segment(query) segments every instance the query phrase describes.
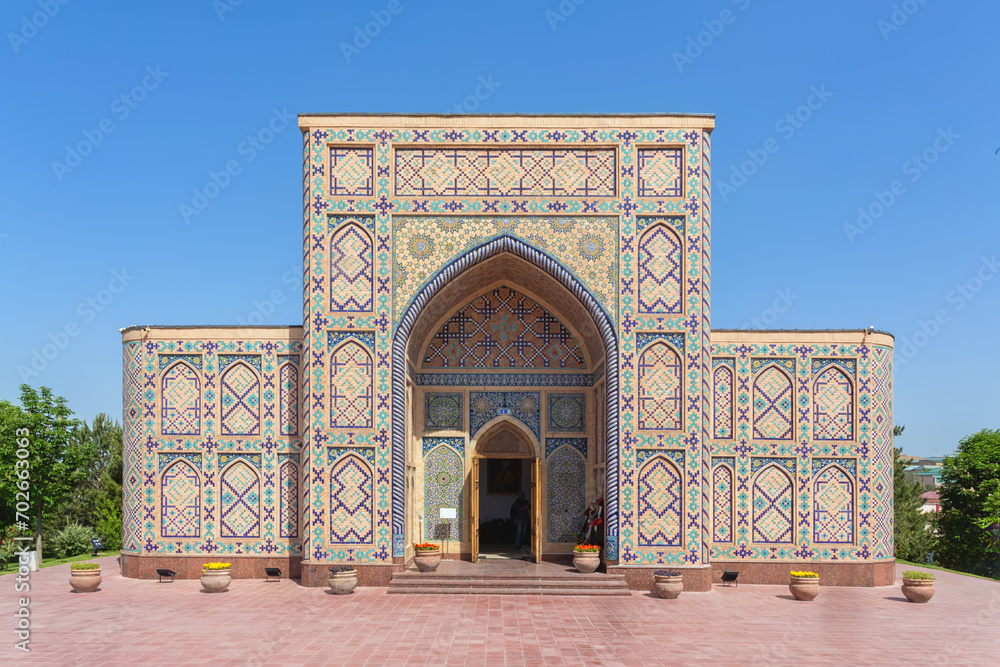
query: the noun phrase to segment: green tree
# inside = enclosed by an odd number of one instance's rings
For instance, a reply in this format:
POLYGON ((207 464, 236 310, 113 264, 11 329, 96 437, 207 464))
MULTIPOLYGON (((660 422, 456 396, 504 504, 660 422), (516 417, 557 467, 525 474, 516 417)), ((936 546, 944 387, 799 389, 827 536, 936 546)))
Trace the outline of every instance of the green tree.
MULTIPOLYGON (((935 535, 928 525, 928 516, 920 510, 923 502, 921 496, 923 487, 917 482, 910 482, 905 479, 904 472, 906 464, 900 460, 901 448, 894 447, 894 554, 896 558, 920 562, 935 548, 935 535)), ((893 432, 894 437, 901 436, 906 425, 895 425, 893 432)))
POLYGON ((16 516, 17 506, 27 494, 29 509, 21 514, 28 518, 34 517, 35 545, 39 562, 42 557, 42 534, 43 518, 55 508, 57 504, 85 476, 81 469, 80 452, 73 444, 76 430, 79 426, 64 398, 55 396, 47 386, 36 390, 25 384, 21 386, 20 408, 6 401, 0 401, 0 499, 5 515, 24 521, 24 517, 16 516), (16 463, 21 460, 27 460, 27 467, 16 463), (18 457, 18 451, 26 452, 27 457, 18 457), (26 478, 19 477, 26 470, 26 478))
POLYGON ((986 576, 1000 576, 1000 558, 993 552, 994 540, 981 523, 1000 510, 996 498, 1000 496, 1000 430, 984 429, 962 440, 955 455, 945 457, 940 490, 942 510, 940 520, 940 552, 942 563, 947 567, 986 576))
POLYGON ((110 498, 121 500, 122 442, 122 426, 102 412, 96 416, 91 424, 84 422, 77 430, 71 446, 80 465, 81 480, 60 503, 47 527, 51 531, 57 531, 69 525, 79 524, 96 528, 102 516, 101 506, 110 498))

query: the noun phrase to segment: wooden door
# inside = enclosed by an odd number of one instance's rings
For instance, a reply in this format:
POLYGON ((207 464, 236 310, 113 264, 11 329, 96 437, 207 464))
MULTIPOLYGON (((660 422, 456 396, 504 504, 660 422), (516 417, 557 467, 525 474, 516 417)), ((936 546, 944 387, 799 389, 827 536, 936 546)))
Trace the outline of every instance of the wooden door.
POLYGON ((531 531, 533 558, 534 562, 541 563, 542 540, 541 521, 541 495, 540 472, 540 458, 535 458, 532 463, 531 482, 531 496, 532 512, 531 531))
POLYGON ((470 519, 471 551, 471 560, 474 564, 478 561, 479 549, 479 501, 480 495, 479 491, 480 477, 479 473, 480 465, 480 458, 473 458, 470 508, 471 506, 470 519))

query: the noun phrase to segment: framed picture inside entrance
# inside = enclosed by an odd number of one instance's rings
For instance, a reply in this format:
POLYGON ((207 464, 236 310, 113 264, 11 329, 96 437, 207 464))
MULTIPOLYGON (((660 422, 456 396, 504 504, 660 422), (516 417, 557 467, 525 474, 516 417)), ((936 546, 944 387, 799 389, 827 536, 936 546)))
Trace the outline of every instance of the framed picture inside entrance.
POLYGON ((487 494, 517 495, 522 489, 522 471, 520 459, 487 459, 486 471, 487 475, 486 486, 487 494))

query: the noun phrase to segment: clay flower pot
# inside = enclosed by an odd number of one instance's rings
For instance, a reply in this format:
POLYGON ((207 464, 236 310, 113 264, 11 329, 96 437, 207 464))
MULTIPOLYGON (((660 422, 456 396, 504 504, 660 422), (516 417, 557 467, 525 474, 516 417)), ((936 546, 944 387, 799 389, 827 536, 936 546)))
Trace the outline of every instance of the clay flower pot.
POLYGON ((926 603, 932 598, 935 592, 933 579, 912 579, 904 577, 901 589, 903 594, 909 601, 917 603, 926 603))
POLYGON ((440 549, 426 550, 419 549, 415 551, 414 561, 419 571, 426 572, 435 571, 441 562, 442 558, 440 549))
POLYGON ((600 564, 600 551, 586 552, 575 551, 573 557, 573 564, 579 572, 586 574, 592 573, 596 571, 600 564))
POLYGON ((808 601, 814 600, 819 594, 819 577, 801 577, 791 576, 789 587, 790 592, 797 600, 808 601))
POLYGON ((674 576, 654 574, 654 591, 660 598, 667 599, 675 599, 680 595, 683 590, 683 577, 679 574, 674 576))
POLYGON ((95 569, 81 569, 71 570, 70 583, 71 587, 78 593, 86 593, 95 592, 98 588, 102 580, 100 567, 95 569))
POLYGON ((354 568, 346 570, 334 572, 332 567, 328 581, 328 585, 333 593, 339 595, 344 595, 353 593, 357 585, 357 572, 354 568))
POLYGON ((203 570, 201 577, 201 584, 203 589, 209 593, 214 593, 226 591, 231 581, 230 569, 224 569, 220 570, 203 570))

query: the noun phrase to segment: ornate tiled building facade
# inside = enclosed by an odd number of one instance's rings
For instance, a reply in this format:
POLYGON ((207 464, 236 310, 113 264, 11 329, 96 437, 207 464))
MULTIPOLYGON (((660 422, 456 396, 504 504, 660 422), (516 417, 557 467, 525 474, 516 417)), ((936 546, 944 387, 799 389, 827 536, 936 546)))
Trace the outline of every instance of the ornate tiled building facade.
POLYGON ((147 576, 164 564, 191 575, 208 558, 234 560, 237 576, 260 576, 264 564, 284 564, 307 585, 322 585, 328 564, 355 563, 365 584, 384 583, 411 558, 413 541, 446 540, 456 556, 469 557, 476 531, 472 498, 478 461, 517 457, 537 471, 537 537, 541 557, 571 551, 589 501, 603 499, 603 558, 641 587, 655 567, 681 568, 689 589, 706 589, 719 569, 740 569, 742 581, 783 581, 791 564, 827 573, 836 583, 874 585, 892 578, 892 337, 860 331, 784 332, 711 330, 711 116, 300 116, 302 135, 303 327, 133 327, 123 330, 125 456, 123 569, 128 576, 147 576), (439 516, 442 508, 456 508, 455 519, 439 516))

